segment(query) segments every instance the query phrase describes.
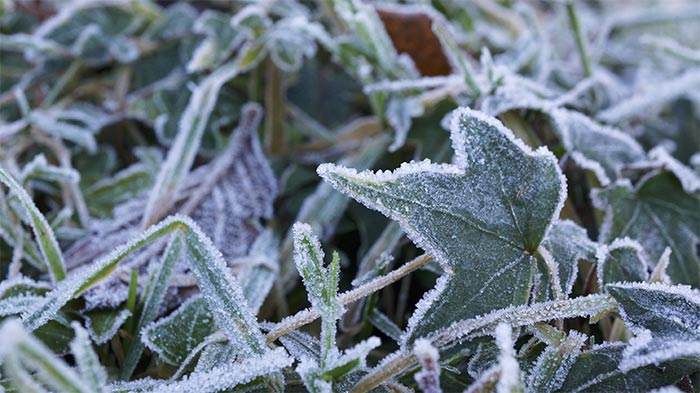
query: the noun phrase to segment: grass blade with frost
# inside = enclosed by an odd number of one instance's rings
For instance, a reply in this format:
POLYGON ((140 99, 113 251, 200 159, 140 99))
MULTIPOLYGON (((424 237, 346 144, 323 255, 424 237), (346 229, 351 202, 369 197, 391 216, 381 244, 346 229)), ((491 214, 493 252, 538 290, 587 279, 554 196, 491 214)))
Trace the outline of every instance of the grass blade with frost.
POLYGON ((66 275, 65 264, 63 256, 53 231, 44 217, 33 202, 27 193, 4 169, 0 168, 0 181, 8 187, 14 194, 18 196, 21 204, 27 212, 37 242, 52 279, 55 283, 63 280, 66 275))
MULTIPOLYGON (((57 391, 66 392, 92 392, 91 388, 84 383, 71 367, 67 365, 42 343, 27 332, 18 321, 12 319, 4 322, 0 327, 0 363, 9 357, 16 360, 15 365, 21 364, 23 369, 36 374, 32 375, 36 380, 57 391)), ((3 371, 13 380, 12 371, 3 366, 3 371)), ((25 376, 19 375, 17 380, 26 381, 25 376)))
POLYGON ((85 382, 93 392, 106 392, 107 374, 98 357, 92 347, 92 343, 86 330, 76 322, 72 322, 72 326, 75 332, 75 337, 70 346, 71 350, 81 376, 85 382))
POLYGON ((162 302, 167 290, 173 270, 180 257, 183 245, 182 234, 177 231, 173 236, 166 249, 160 262, 151 273, 147 287, 141 296, 142 304, 139 308, 138 314, 138 321, 134 330, 135 335, 128 348, 121 371, 121 379, 128 380, 139 361, 144 348, 144 345, 141 339, 142 331, 146 326, 155 320, 161 307, 162 302))
POLYGON ((229 63, 220 68, 201 82, 192 95, 179 123, 179 130, 165 161, 156 179, 155 184, 150 194, 143 220, 143 228, 159 220, 172 205, 173 197, 178 191, 182 181, 189 171, 200 146, 202 136, 219 94, 221 87, 229 80, 233 78, 238 74, 239 70, 236 64, 229 63))

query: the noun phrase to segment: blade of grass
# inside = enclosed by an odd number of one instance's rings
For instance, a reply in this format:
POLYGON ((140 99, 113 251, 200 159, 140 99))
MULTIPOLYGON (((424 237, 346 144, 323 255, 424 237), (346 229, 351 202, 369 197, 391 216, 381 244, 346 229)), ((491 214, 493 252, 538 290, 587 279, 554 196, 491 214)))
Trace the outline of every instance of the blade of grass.
POLYGON ((141 332, 147 325, 155 320, 168 287, 173 270, 181 254, 183 242, 181 233, 178 232, 174 234, 165 251, 162 259, 150 275, 148 285, 141 297, 142 304, 139 308, 132 320, 137 320, 134 329, 132 330, 134 338, 128 347, 121 373, 120 378, 124 380, 128 380, 136 367, 145 346, 141 339, 141 332))
MULTIPOLYGON (((67 392, 87 392, 91 391, 81 380, 75 371, 59 359, 53 352, 37 339, 30 335, 17 320, 12 319, 3 323, 0 329, 0 363, 9 358, 18 360, 14 365, 18 366, 18 371, 26 369, 19 364, 37 371, 33 377, 56 391, 67 392)), ((12 382, 14 379, 13 370, 4 365, 3 369, 12 382)), ((17 376, 22 380, 27 380, 21 376, 17 376)))
POLYGON ((183 179, 190 170, 200 145, 203 134, 218 97, 221 87, 229 80, 235 77, 239 72, 239 66, 234 62, 223 66, 203 80, 194 91, 180 120, 178 132, 152 189, 143 218, 142 227, 146 228, 159 220, 170 208, 183 179))
POLYGON ((0 181, 4 184, 15 194, 19 197, 19 201, 26 211, 40 250, 53 282, 57 283, 61 281, 66 277, 65 262, 54 233, 49 224, 33 202, 27 193, 4 169, 0 168, 0 181))

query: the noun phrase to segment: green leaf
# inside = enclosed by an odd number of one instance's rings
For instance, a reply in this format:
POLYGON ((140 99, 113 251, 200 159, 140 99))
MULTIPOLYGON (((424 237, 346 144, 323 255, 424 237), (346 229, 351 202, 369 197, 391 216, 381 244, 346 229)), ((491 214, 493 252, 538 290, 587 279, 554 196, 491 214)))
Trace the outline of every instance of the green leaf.
POLYGON ((227 390, 252 381, 259 377, 273 375, 280 370, 292 364, 293 359, 286 354, 282 348, 269 351, 262 355, 249 356, 238 362, 199 372, 193 372, 186 378, 178 381, 162 383, 150 391, 162 393, 177 392, 195 392, 199 391, 214 392, 227 390))
POLYGON ((337 321, 341 315, 342 309, 337 300, 337 286, 339 278, 339 259, 337 253, 334 253, 333 258, 327 269, 324 265, 324 255, 319 240, 313 235, 311 226, 303 223, 297 223, 293 225, 294 243, 294 259, 307 291, 309 299, 313 307, 319 311, 322 320, 320 368, 325 371, 327 366, 334 361, 338 354, 335 341, 337 321))
POLYGON ((161 237, 176 231, 182 231, 191 269, 210 308, 214 313, 218 325, 240 350, 246 352, 263 353, 266 347, 265 341, 253 314, 248 308, 237 280, 231 276, 221 255, 213 245, 211 241, 190 218, 178 214, 167 218, 158 224, 150 227, 130 241, 118 247, 112 252, 63 282, 47 295, 38 305, 27 310, 23 316, 23 324, 33 330, 47 323, 69 300, 85 291, 110 275, 121 261, 133 252, 161 237))
POLYGON ((132 314, 128 309, 117 310, 109 310, 99 310, 91 311, 85 314, 86 324, 89 333, 93 341, 97 344, 102 344, 107 342, 116 334, 118 330, 132 314))
POLYGON ((142 339, 146 345, 168 363, 175 365, 181 365, 192 351, 209 336, 217 331, 213 316, 209 311, 205 300, 198 296, 190 299, 167 317, 159 320, 149 325, 143 330, 142 339))
POLYGON ((4 169, 0 168, 0 181, 8 187, 13 193, 19 197, 21 205, 26 211, 38 245, 53 282, 55 283, 64 279, 66 275, 64 259, 53 231, 46 220, 27 193, 4 169))
POLYGON ((629 237, 638 241, 644 248, 651 260, 657 261, 668 245, 672 250, 667 272, 674 283, 690 284, 696 287, 700 286, 700 258, 697 253, 696 246, 700 240, 700 208, 700 195, 686 193, 677 178, 671 172, 664 172, 646 178, 634 187, 626 180, 619 181, 607 188, 595 190, 591 193, 595 206, 606 211, 600 237, 601 242, 609 242, 615 238, 629 237))
POLYGON ((516 109, 526 109, 539 111, 545 114, 551 122, 555 132, 564 148, 569 152, 574 162, 584 169, 591 170, 602 185, 606 186, 611 182, 621 177, 621 170, 626 165, 646 160, 644 151, 639 143, 627 134, 618 129, 602 125, 581 113, 570 110, 558 108, 560 104, 555 101, 541 98, 529 89, 523 87, 521 78, 508 74, 504 86, 500 87, 494 94, 486 98, 482 106, 484 112, 494 116, 516 109))
POLYGON ((619 368, 626 345, 622 343, 609 343, 598 346, 579 355, 571 367, 565 380, 559 391, 566 392, 592 392, 646 391, 675 383, 681 378, 689 373, 697 370, 700 364, 697 360, 680 360, 657 365, 651 365, 626 371, 619 368))
POLYGON ((439 279, 435 289, 423 297, 410 320, 409 329, 404 338, 404 345, 456 322, 512 305, 525 304, 528 300, 535 262, 533 255, 562 206, 565 195, 565 182, 554 156, 545 148, 533 151, 514 138, 511 132, 494 119, 468 109, 460 109, 452 114, 451 135, 456 155, 456 165, 440 165, 427 162, 405 164, 393 173, 360 172, 328 164, 319 167, 318 172, 326 181, 359 201, 399 222, 412 240, 438 260, 446 273, 439 279))
POLYGON ((645 83, 643 89, 639 92, 609 108, 597 114, 598 118, 608 123, 619 123, 628 120, 633 117, 642 117, 646 115, 651 108, 662 108, 664 104, 688 93, 700 89, 700 71, 693 68, 674 78, 664 80, 655 84, 645 83))
POLYGON ((566 220, 557 220, 551 228, 542 244, 542 246, 550 252, 553 257, 558 263, 558 272, 563 295, 567 296, 571 294, 572 289, 578 273, 578 261, 585 260, 594 263, 597 244, 590 240, 585 230, 572 221, 566 220))
POLYGON ((627 325, 637 336, 630 341, 630 345, 623 353, 623 359, 619 366, 623 371, 654 364, 660 364, 667 361, 682 358, 694 358, 697 365, 700 361, 700 292, 685 286, 670 286, 658 283, 620 283, 607 285, 608 291, 617 301, 620 314, 627 325))
POLYGON ((609 246, 602 245, 597 252, 597 271, 599 287, 602 291, 607 283, 622 282, 646 282, 649 276, 648 271, 648 264, 643 255, 643 249, 639 243, 628 238, 623 238, 614 240, 609 246))
POLYGON ((192 30, 195 33, 205 35, 204 39, 196 49, 187 65, 188 72, 192 73, 214 68, 231 55, 234 50, 238 48, 243 41, 243 35, 233 29, 230 23, 230 17, 226 14, 216 11, 210 10, 206 10, 195 20, 192 30))

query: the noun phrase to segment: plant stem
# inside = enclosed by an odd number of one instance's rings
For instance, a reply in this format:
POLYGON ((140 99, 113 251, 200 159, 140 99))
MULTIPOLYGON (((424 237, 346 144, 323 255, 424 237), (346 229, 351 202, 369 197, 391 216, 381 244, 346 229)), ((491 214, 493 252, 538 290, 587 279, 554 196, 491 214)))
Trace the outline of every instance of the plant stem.
POLYGON ((83 62, 79 59, 75 59, 70 65, 66 71, 59 79, 53 87, 47 94, 42 102, 41 107, 46 108, 50 107, 56 100, 70 82, 73 81, 76 76, 81 71, 83 62))
POLYGON ((590 61, 585 44, 578 19, 574 5, 574 0, 570 0, 566 2, 566 7, 569 20, 574 33, 576 43, 585 76, 590 77, 592 73, 590 61))
MULTIPOLYGON (((410 273, 425 265, 433 259, 431 255, 424 254, 408 262, 399 268, 383 276, 376 278, 368 283, 342 294, 338 297, 338 301, 342 306, 356 301, 393 283, 410 273)), ((307 324, 312 322, 320 317, 320 313, 314 309, 305 309, 290 317, 286 318, 277 324, 266 336, 266 341, 269 343, 273 342, 280 337, 307 324)))
POLYGON ((264 98, 265 102, 265 131, 267 150, 272 155, 284 153, 285 145, 285 136, 283 124, 285 97, 284 85, 281 76, 281 72, 269 57, 265 61, 265 94, 264 98))

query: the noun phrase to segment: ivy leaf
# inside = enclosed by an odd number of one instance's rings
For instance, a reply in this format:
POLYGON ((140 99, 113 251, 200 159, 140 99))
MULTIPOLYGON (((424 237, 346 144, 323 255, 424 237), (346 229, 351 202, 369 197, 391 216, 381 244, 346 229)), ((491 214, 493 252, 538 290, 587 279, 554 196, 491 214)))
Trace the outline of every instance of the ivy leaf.
POLYGON ((620 283, 607 285, 608 292, 617 300, 619 311, 623 319, 636 336, 630 343, 629 347, 625 349, 620 367, 623 371, 676 359, 695 357, 696 363, 700 362, 700 292, 693 290, 686 286, 670 286, 659 283, 620 283))
POLYGON ((646 391, 676 383, 684 375, 698 369, 698 361, 690 362, 681 360, 665 363, 659 366, 649 365, 624 372, 619 368, 619 364, 623 357, 623 352, 628 345, 621 343, 608 343, 593 348, 580 354, 569 370, 566 378, 559 391, 566 392, 592 392, 646 391))
POLYGON ((132 314, 129 310, 125 309, 121 310, 98 310, 89 312, 85 314, 85 317, 88 331, 91 338, 96 344, 102 344, 107 342, 116 334, 118 330, 132 314))
POLYGON ((179 366, 188 356, 192 350, 217 330, 213 316, 208 309, 205 301, 200 295, 188 301, 167 317, 159 320, 147 326, 142 333, 142 339, 146 345, 168 363, 179 366))
POLYGON ((610 182, 619 178, 623 166, 645 160, 644 151, 636 140, 616 128, 605 126, 578 112, 559 108, 559 104, 555 101, 541 98, 526 88, 522 87, 523 83, 521 78, 508 74, 505 85, 501 87, 492 95, 484 99, 482 107, 485 112, 494 116, 516 109, 524 109, 540 111, 548 117, 553 126, 553 130, 557 135, 565 149, 571 154, 571 158, 581 167, 593 172, 603 186, 607 186, 610 182))
POLYGON ((643 282, 647 280, 649 276, 648 271, 648 264, 643 256, 643 249, 639 243, 628 238, 616 239, 610 246, 601 245, 597 253, 597 271, 599 287, 602 291, 606 283, 619 282, 643 282))
POLYGON ((700 259, 695 248, 700 240, 700 211, 697 207, 700 203, 700 196, 686 193, 677 178, 671 172, 663 172, 647 178, 635 186, 624 180, 619 181, 604 189, 594 190, 592 196, 595 206, 606 211, 600 237, 600 241, 607 242, 615 238, 628 237, 639 241, 651 260, 657 261, 668 245, 672 251, 667 272, 672 282, 700 286, 700 259))
POLYGON ((535 265, 534 253, 560 210, 566 194, 565 182, 554 156, 544 147, 533 152, 498 121, 470 109, 458 109, 451 117, 451 140, 456 153, 454 166, 427 162, 404 164, 394 172, 361 172, 329 164, 320 165, 317 172, 330 184, 371 208, 376 209, 398 222, 413 241, 437 259, 445 272, 434 289, 422 299, 410 321, 403 345, 457 321, 470 318, 498 309, 527 302, 535 265))
POLYGON ((585 230, 572 221, 566 220, 560 220, 555 222, 542 244, 543 247, 547 249, 558 263, 558 271, 563 295, 568 296, 571 292, 578 273, 578 261, 581 260, 595 261, 595 256, 597 244, 590 240, 585 230))

